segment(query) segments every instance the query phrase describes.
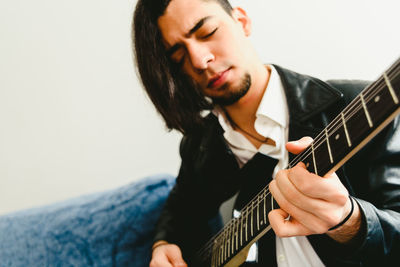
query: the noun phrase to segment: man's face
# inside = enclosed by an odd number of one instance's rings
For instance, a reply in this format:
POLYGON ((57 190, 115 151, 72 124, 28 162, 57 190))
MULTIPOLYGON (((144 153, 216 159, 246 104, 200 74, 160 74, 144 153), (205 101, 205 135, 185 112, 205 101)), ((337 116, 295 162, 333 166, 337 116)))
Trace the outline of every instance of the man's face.
POLYGON ((213 1, 191 0, 172 0, 163 15, 157 20, 167 52, 172 61, 179 64, 183 72, 191 78, 201 89, 205 95, 211 98, 217 103, 228 105, 234 103, 246 93, 251 83, 251 57, 249 53, 247 37, 250 33, 250 20, 242 9, 234 9, 231 16, 217 3, 213 1))

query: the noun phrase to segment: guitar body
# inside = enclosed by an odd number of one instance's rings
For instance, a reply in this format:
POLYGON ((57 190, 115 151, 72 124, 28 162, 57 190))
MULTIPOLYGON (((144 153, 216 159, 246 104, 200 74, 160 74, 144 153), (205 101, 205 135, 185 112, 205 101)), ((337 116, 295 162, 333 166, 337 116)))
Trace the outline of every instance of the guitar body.
MULTIPOLYGON (((249 244, 249 246, 242 250, 227 263, 223 266, 226 267, 236 267, 242 265, 246 261, 248 254, 250 248, 253 243, 251 244, 249 244)), ((212 265, 212 267, 217 267, 213 265, 212 265)))

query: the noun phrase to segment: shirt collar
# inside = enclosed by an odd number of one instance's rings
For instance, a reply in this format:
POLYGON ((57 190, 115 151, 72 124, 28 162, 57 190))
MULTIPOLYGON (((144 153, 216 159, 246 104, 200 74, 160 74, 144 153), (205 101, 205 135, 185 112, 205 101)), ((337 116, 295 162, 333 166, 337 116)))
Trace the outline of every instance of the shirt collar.
POLYGON ((280 125, 282 127, 287 127, 288 123, 287 108, 286 99, 283 86, 278 73, 272 64, 268 66, 271 70, 269 81, 265 92, 260 103, 258 108, 256 112, 256 118, 266 117, 280 125))
MULTIPOLYGON (((271 70, 269 81, 266 89, 258 108, 257 107, 256 116, 258 118, 267 118, 275 122, 281 126, 281 127, 286 128, 288 124, 288 115, 287 108, 286 99, 283 86, 278 73, 273 65, 267 65, 271 70)), ((218 119, 219 122, 224 131, 226 132, 228 127, 232 128, 228 119, 225 114, 224 110, 219 106, 215 106, 212 112, 218 119)))

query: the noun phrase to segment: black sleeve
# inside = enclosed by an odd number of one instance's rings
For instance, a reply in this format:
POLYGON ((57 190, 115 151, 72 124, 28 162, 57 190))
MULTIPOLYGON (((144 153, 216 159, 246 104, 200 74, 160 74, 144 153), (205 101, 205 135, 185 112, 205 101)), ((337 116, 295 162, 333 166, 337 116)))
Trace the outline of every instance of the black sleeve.
POLYGON ((360 247, 356 250, 356 254, 366 266, 373 266, 389 264, 395 262, 400 262, 400 125, 400 117, 396 117, 394 121, 378 136, 377 142, 371 143, 369 159, 362 168, 366 170, 366 175, 364 182, 358 181, 364 184, 362 187, 366 189, 364 193, 360 193, 360 198, 358 202, 363 215, 364 227, 363 239, 360 247))
POLYGON ((318 245, 314 247, 320 256, 333 266, 392 266, 392 262, 400 262, 400 126, 400 117, 398 117, 390 124, 347 163, 343 166, 343 171, 350 181, 351 187, 350 191, 359 206, 362 217, 362 226, 359 233, 350 244, 341 244, 334 241, 325 235, 310 237, 318 245))
POLYGON ((180 150, 182 161, 179 173, 175 184, 168 197, 160 217, 156 226, 154 241, 165 240, 170 243, 177 244, 182 250, 185 260, 190 262, 189 260, 193 255, 211 236, 211 231, 208 224, 211 216, 217 216, 217 206, 214 202, 213 208, 205 204, 203 199, 207 197, 207 193, 202 190, 203 186, 200 187, 197 182, 202 177, 196 177, 197 173, 194 170, 194 163, 197 159, 194 156, 199 148, 198 142, 193 138, 185 136, 181 141, 180 150))

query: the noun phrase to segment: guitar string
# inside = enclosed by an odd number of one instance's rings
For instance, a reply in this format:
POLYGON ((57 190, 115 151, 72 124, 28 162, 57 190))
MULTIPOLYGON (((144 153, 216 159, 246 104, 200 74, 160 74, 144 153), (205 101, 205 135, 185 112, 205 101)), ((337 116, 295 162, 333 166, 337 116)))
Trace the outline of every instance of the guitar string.
MULTIPOLYGON (((382 91, 386 87, 385 84, 380 84, 377 88, 373 89, 376 91, 367 90, 372 88, 367 88, 362 92, 364 97, 364 100, 368 103, 369 103, 371 99, 376 97, 376 95, 382 91)), ((352 111, 350 115, 346 114, 349 118, 350 118, 361 109, 359 103, 361 99, 357 96, 357 101, 354 103, 359 105, 354 109, 349 108, 347 111, 352 111)), ((256 208, 259 208, 259 205, 263 199, 260 202, 260 198, 261 194, 257 194, 250 203, 254 206, 254 202, 256 201, 256 208)), ((235 218, 237 219, 233 220, 229 223, 228 224, 226 228, 224 226, 224 229, 231 228, 234 228, 234 224, 238 221, 239 218, 235 218)), ((270 194, 269 189, 264 189, 262 194, 266 197, 270 194)), ((244 207, 246 208, 245 213, 242 215, 247 215, 248 210, 249 206, 244 207)), ((382 77, 375 82, 376 83, 380 82, 380 80, 384 79, 382 77)), ((319 140, 316 140, 321 138, 317 136, 314 142, 317 141, 319 140)), ((339 123, 339 127, 342 127, 341 123, 339 123)), ((302 161, 300 160, 302 159, 298 158, 298 162, 302 161)), ((388 77, 393 76, 389 73, 388 77)), ((316 149, 317 147, 322 144, 317 144, 316 149)), ((296 161, 296 157, 295 159, 291 162, 296 161)), ((304 156, 304 153, 300 154, 304 156)), ((308 157, 309 155, 305 156, 303 157, 308 157)), ((291 166, 298 164, 296 163, 291 166)), ((254 210, 253 206, 251 208, 254 210)), ((327 136, 331 136, 333 135, 329 135, 327 136)), ((209 246, 205 246, 208 247, 209 250, 209 246)), ((344 109, 343 114, 345 111, 344 109)), ((396 75, 396 73, 393 74, 396 75)), ((320 135, 323 136, 323 134, 320 135)), ((223 234, 226 235, 226 233, 223 234)), ((337 126, 336 129, 338 128, 337 126)), ((213 237, 212 240, 214 239, 213 237)))
MULTIPOLYGON (((364 97, 365 102, 369 104, 371 100, 376 97, 378 93, 385 89, 386 85, 383 81, 383 76, 380 76, 380 78, 365 89, 362 93, 364 97), (372 87, 377 84, 379 85, 375 88, 372 87)), ((360 103, 361 99, 357 97, 341 112, 349 119, 361 109, 360 103)), ((208 243, 211 243, 208 245, 206 244, 204 250, 208 250, 213 245, 214 241, 226 228, 231 227, 231 224, 234 224, 240 218, 236 218, 228 222, 226 227, 225 227, 211 239, 208 243)), ((331 131, 334 127, 334 132, 342 126, 340 118, 336 117, 328 126, 326 130, 331 131), (330 129, 328 127, 331 126, 330 129)), ((302 153, 293 159, 289 166, 293 166, 304 159, 308 157, 312 152, 308 151, 304 151, 307 153, 302 153)), ((316 149, 325 142, 326 136, 322 131, 315 139, 313 143, 317 145, 313 147, 316 149)), ((397 76, 400 71, 395 70, 394 74, 390 68, 386 73, 389 79, 391 80, 392 76, 397 76)), ((257 206, 261 203, 259 199, 261 195, 259 192, 249 203, 253 203, 257 198, 257 206)), ((262 193, 266 197, 270 195, 269 188, 265 187, 262 191, 268 192, 266 193, 262 193)), ((249 205, 247 205, 243 208, 246 208, 245 213, 246 214, 249 205)), ((328 137, 330 137, 334 134, 328 134, 328 137)), ((396 65, 393 69, 399 66, 396 65)), ((226 235, 226 233, 223 234, 226 235)))

